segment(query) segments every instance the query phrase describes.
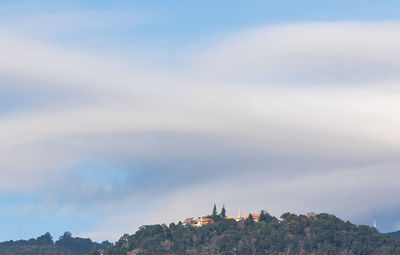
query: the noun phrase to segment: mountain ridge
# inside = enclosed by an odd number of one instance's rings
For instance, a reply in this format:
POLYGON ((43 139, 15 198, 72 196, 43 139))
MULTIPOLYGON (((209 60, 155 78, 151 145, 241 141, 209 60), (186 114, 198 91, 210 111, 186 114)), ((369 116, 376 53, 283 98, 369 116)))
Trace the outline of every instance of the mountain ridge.
POLYGON ((229 255, 259 255, 263 254, 286 255, 304 254, 305 255, 400 255, 400 231, 383 234, 373 227, 362 225, 356 225, 327 213, 300 215, 285 213, 279 219, 263 211, 259 214, 249 214, 244 217, 233 218, 225 216, 225 210, 218 215, 214 209, 211 215, 197 218, 209 220, 203 221, 188 220, 185 224, 181 222, 167 224, 143 225, 133 235, 125 234, 113 244, 107 241, 101 243, 93 242, 88 238, 72 237, 71 232, 66 232, 55 243, 49 232, 35 239, 0 242, 0 251, 1 255, 94 255, 162 255, 166 254, 173 255, 229 255), (207 224, 198 224, 198 222, 207 222, 207 224))
POLYGON ((283 214, 280 220, 262 211, 259 216, 259 222, 255 222, 253 218, 249 217, 245 220, 226 219, 220 215, 211 215, 212 223, 200 226, 189 224, 184 225, 180 222, 176 224, 172 223, 168 226, 164 224, 142 226, 134 235, 125 234, 113 245, 105 251, 105 255, 154 255, 163 254, 178 255, 182 254, 197 255, 248 255, 259 255, 263 254, 286 255, 304 254, 323 255, 400 255, 400 239, 395 239, 388 235, 380 233, 375 228, 363 225, 354 225, 348 221, 344 221, 331 214, 323 213, 310 217, 288 213, 283 214))

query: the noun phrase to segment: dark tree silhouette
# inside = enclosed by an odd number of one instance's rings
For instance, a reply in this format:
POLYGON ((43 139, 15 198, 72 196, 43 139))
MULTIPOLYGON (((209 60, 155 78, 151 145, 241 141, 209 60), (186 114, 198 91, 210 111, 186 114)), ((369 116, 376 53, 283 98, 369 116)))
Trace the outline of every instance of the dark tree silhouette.
POLYGON ((212 212, 212 216, 213 218, 217 217, 218 213, 217 215, 217 211, 216 204, 214 204, 213 211, 212 212))
POLYGON ((224 204, 221 210, 220 216, 223 218, 227 217, 226 216, 226 210, 224 206, 224 204))

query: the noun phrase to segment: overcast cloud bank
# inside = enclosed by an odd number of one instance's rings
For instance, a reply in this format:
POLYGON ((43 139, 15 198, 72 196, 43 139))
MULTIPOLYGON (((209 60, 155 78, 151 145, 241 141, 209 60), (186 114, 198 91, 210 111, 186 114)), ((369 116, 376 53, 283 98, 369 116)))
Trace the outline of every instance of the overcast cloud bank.
MULTIPOLYGON (((102 216, 86 234, 96 238, 117 238, 124 232, 133 232, 142 224, 183 220, 187 216, 205 215, 214 203, 225 204, 231 214, 270 208, 273 214, 279 215, 287 210, 301 214, 307 211, 332 212, 343 218, 366 224, 374 207, 397 214, 400 208, 396 202, 399 192, 398 178, 400 143, 400 87, 400 47, 399 22, 331 23, 309 23, 268 26, 239 32, 215 42, 196 45, 181 52, 185 58, 163 69, 140 66, 142 54, 130 63, 110 56, 94 56, 58 46, 18 39, 3 33, 0 40, 0 98, 3 102, 0 114, 0 192, 20 196, 29 193, 40 202, 27 210, 38 210, 53 201, 48 213, 55 212, 64 215, 91 215, 101 211, 102 216)), ((393 222, 381 222, 382 230, 394 230, 393 222)), ((165 63, 175 61, 166 56, 165 63)))

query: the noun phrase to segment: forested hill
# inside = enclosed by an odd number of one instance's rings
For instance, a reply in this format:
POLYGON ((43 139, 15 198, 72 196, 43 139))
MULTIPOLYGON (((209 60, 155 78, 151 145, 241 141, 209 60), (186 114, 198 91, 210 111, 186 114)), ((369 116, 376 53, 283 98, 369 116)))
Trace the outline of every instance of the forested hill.
POLYGON ((387 233, 387 235, 388 235, 394 238, 400 238, 400 231, 396 231, 396 232, 387 233))
POLYGON ((113 246, 107 241, 100 243, 93 242, 87 238, 72 237, 71 233, 67 232, 55 242, 49 232, 35 239, 4 242, 0 243, 0 255, 82 255, 86 254, 95 255, 103 254, 108 255, 179 255, 184 254, 203 255, 250 255, 273 254, 277 255, 296 254, 331 255, 400 255, 400 239, 392 238, 398 236, 398 232, 387 234, 381 234, 374 228, 366 226, 358 226, 341 220, 333 215, 325 214, 319 214, 314 217, 309 217, 287 213, 281 216, 280 220, 262 212, 259 216, 259 222, 254 222, 252 217, 238 222, 215 214, 211 217, 214 222, 200 227, 173 223, 168 226, 164 225, 153 225, 143 226, 133 235, 124 234, 113 246))
POLYGON ((65 232, 63 236, 60 237, 58 241, 54 242, 52 237, 49 232, 35 239, 26 240, 10 241, 0 243, 0 255, 82 255, 93 252, 99 250, 105 249, 112 244, 107 241, 100 243, 92 242, 89 238, 84 238, 72 237, 71 232, 65 232))
POLYGON ((375 228, 364 226, 358 226, 341 220, 333 215, 325 214, 319 214, 314 217, 299 216, 287 213, 281 216, 281 221, 267 214, 260 215, 260 222, 254 222, 252 218, 238 222, 218 216, 214 216, 215 223, 208 224, 200 227, 186 226, 181 223, 167 225, 155 225, 143 226, 133 235, 124 235, 117 243, 106 250, 106 255, 149 255, 168 254, 172 255, 185 254, 201 255, 206 254, 225 255, 230 254, 235 255, 261 255, 270 254, 281 255, 286 254, 345 255, 395 255, 400 254, 400 240, 378 232, 375 228))

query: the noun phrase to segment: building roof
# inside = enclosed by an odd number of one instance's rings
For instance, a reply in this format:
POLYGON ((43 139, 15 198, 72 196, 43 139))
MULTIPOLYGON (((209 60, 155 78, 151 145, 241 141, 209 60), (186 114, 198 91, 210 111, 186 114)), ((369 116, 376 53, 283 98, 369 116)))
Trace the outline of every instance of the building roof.
MULTIPOLYGON (((259 214, 251 214, 253 219, 257 219, 261 216, 259 214)), ((248 219, 250 214, 246 214, 248 215, 245 215, 244 219, 248 219)))
POLYGON ((183 224, 185 224, 190 223, 193 219, 193 217, 189 218, 188 218, 184 220, 183 224))

